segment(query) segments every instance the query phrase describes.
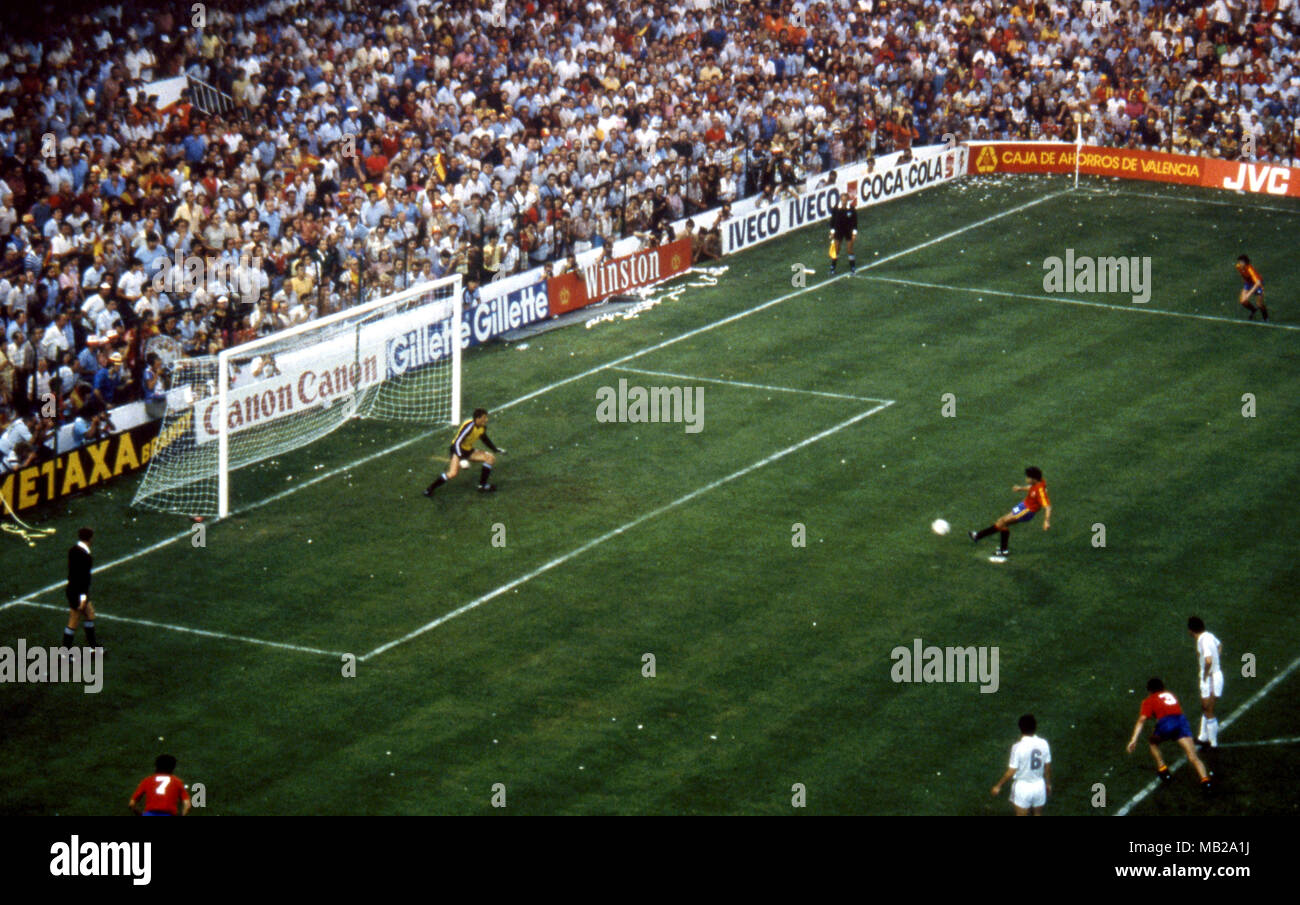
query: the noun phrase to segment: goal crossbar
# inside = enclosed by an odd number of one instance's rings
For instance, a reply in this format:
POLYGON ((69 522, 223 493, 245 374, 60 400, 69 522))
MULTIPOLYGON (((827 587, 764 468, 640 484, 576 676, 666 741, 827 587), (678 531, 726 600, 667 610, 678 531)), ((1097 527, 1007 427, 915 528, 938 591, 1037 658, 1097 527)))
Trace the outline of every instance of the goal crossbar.
POLYGON ((230 512, 231 472, 313 443, 355 417, 424 423, 460 420, 462 333, 462 277, 454 274, 223 350, 214 356, 177 360, 172 376, 171 404, 159 434, 164 437, 135 496, 135 503, 148 509, 226 517, 230 512))
POLYGON ((366 316, 399 307, 403 302, 420 298, 434 291, 440 286, 451 285, 451 362, 450 421, 455 424, 459 419, 461 367, 461 306, 462 288, 460 274, 412 286, 400 292, 281 331, 220 352, 218 357, 217 422, 219 426, 218 447, 218 518, 225 518, 229 513, 230 453, 230 362, 256 357, 258 350, 272 346, 281 347, 300 336, 326 333, 336 324, 364 324, 366 316))

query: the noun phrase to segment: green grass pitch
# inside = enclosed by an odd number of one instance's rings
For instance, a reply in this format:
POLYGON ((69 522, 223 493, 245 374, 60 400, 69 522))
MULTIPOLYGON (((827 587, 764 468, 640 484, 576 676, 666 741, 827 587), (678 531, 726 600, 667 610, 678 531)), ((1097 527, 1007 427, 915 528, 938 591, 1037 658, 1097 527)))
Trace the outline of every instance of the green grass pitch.
POLYGON ((451 432, 359 421, 277 462, 234 474, 234 517, 208 526, 205 548, 190 545, 186 520, 130 509, 133 481, 69 501, 42 522, 59 533, 32 548, 0 536, 0 644, 57 644, 63 611, 63 556, 80 523, 97 527, 95 595, 109 657, 101 695, 68 686, 0 686, 0 814, 118 814, 157 753, 175 753, 186 781, 204 783, 207 814, 1007 814, 1009 802, 989 796, 1025 710, 1034 712, 1055 756, 1054 814, 1226 814, 1297 813, 1300 799, 1290 782, 1300 744, 1245 744, 1300 737, 1295 499, 1300 495, 1298 203, 1095 180, 972 178, 862 212, 857 275, 828 281, 824 228, 806 229, 731 259, 716 287, 694 287, 633 319, 550 332, 520 349, 498 344, 466 356, 463 403, 495 410, 490 434, 510 451, 497 470, 498 494, 478 495, 465 475, 428 500, 420 495, 451 432), (1226 681, 1219 795, 1202 800, 1185 765, 1172 786, 1135 802, 1153 776, 1147 752, 1123 753, 1147 677, 1161 674, 1197 723, 1194 651, 1184 621, 1196 612, 1224 642, 1226 681), (1043 259, 1075 254, 1151 256, 1153 293, 1145 305, 1119 294, 1057 297, 1043 291, 1043 259), (596 423, 596 391, 623 378, 636 385, 704 386, 703 430, 688 434, 682 424, 596 423), (918 638, 937 646, 998 646, 999 685, 893 683, 891 651, 918 638), (1051 532, 1036 521, 1013 530, 1011 562, 991 565, 992 539, 974 547, 964 534, 1010 509, 1026 464, 1044 468, 1055 510, 1051 532), (1265 276, 1273 325, 1244 324, 1232 261, 1245 250, 1265 276), (816 269, 803 290, 791 283, 798 262, 816 269), (344 677, 343 653, 360 657, 355 677, 344 677), (495 783, 506 788, 506 809, 491 807, 495 783), (943 538, 928 529, 938 516, 954 524, 943 538), (1255 677, 1241 676, 1242 654, 1254 655, 1255 677), (805 789, 806 809, 791 807, 796 783, 805 789))

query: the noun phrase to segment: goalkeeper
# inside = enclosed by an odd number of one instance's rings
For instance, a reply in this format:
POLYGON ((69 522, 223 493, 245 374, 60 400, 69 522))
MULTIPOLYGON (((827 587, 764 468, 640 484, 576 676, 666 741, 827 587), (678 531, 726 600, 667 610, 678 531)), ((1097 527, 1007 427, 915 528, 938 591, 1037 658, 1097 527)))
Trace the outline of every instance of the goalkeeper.
POLYGON ((493 453, 505 453, 504 449, 496 447, 485 432, 490 417, 486 409, 474 409, 473 417, 461 424, 450 447, 450 459, 446 471, 439 475, 424 491, 425 497, 432 497, 435 490, 457 476, 462 468, 468 468, 471 462, 482 463, 478 488, 482 493, 496 491, 496 486, 489 481, 496 460, 493 453), (475 449, 476 444, 481 440, 492 452, 475 449))
POLYGON ((830 245, 829 249, 830 265, 830 274, 835 275, 840 257, 847 256, 850 275, 856 272, 856 259, 854 253, 854 244, 858 231, 858 214, 854 206, 854 187, 851 183, 841 191, 838 201, 831 214, 830 245))

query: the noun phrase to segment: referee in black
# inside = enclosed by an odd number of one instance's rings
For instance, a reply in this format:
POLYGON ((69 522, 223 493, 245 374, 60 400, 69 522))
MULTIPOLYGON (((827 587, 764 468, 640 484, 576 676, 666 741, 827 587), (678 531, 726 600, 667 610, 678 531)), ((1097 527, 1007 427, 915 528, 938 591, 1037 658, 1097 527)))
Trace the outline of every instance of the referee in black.
POLYGON ((90 546, 95 531, 87 526, 78 530, 78 543, 68 550, 68 580, 65 593, 70 611, 68 622, 63 633, 63 647, 73 647, 76 631, 83 618, 88 647, 98 648, 95 630, 95 610, 89 599, 89 592, 93 562, 90 546))
POLYGON ((854 253, 854 243, 858 230, 858 215, 854 205, 853 186, 847 186, 841 192, 831 214, 830 247, 830 274, 835 275, 839 258, 847 252, 850 274, 854 274, 856 267, 856 259, 854 253))

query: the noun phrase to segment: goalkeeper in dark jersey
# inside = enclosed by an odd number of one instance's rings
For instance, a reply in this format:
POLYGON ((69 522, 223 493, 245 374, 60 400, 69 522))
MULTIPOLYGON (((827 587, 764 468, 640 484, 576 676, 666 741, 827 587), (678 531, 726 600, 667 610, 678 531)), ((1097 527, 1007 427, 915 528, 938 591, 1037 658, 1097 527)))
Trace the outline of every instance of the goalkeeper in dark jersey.
POLYGON ((847 254, 849 270, 851 274, 856 270, 856 259, 854 253, 854 241, 857 235, 858 216, 854 203, 852 187, 848 187, 840 193, 838 201, 831 214, 830 244, 829 252, 830 262, 830 273, 835 275, 839 258, 847 254))
POLYGON ((439 475, 424 491, 425 497, 432 497, 435 490, 456 476, 462 468, 469 468, 472 461, 482 463, 478 488, 482 492, 496 491, 496 486, 488 481, 496 460, 493 453, 505 453, 504 449, 496 447, 485 433, 490 414, 484 409, 474 409, 473 417, 460 424, 450 448, 450 459, 446 471, 439 475), (474 448, 480 440, 493 452, 488 452, 474 448))

